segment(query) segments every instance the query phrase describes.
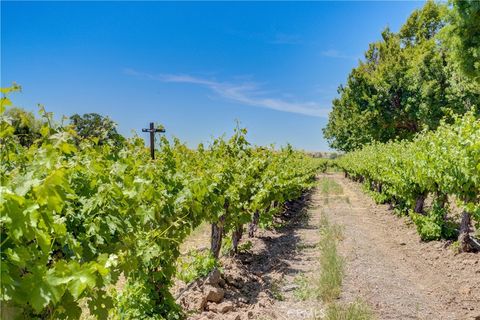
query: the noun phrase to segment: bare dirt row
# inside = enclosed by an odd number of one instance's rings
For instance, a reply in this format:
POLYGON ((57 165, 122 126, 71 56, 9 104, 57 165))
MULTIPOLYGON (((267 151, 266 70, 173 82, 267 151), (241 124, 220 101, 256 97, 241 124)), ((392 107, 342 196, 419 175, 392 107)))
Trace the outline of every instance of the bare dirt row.
POLYGON ((377 205, 369 197, 362 193, 358 185, 336 174, 332 177, 341 185, 351 204, 338 204, 328 208, 327 213, 332 221, 344 226, 345 239, 340 246, 342 254, 347 258, 347 270, 343 288, 343 299, 350 299, 355 296, 362 296, 376 312, 380 319, 480 319, 480 255, 468 253, 458 254, 443 241, 421 242, 414 227, 406 217, 397 217, 389 210, 387 205, 377 205))
POLYGON ((242 240, 252 242, 251 248, 235 258, 223 257, 222 275, 215 274, 190 285, 187 289, 180 286, 177 293, 179 303, 191 311, 190 319, 321 319, 325 314, 325 305, 319 300, 298 298, 303 286, 308 285, 308 281, 321 272, 318 260, 319 225, 322 215, 342 228, 343 239, 339 244, 339 253, 345 260, 345 274, 339 303, 347 303, 360 299, 368 305, 378 319, 480 319, 480 254, 457 254, 443 242, 421 242, 413 225, 405 218, 395 216, 385 205, 378 205, 362 192, 358 185, 335 173, 321 176, 332 180, 343 189, 340 194, 325 194, 318 187, 299 201, 290 204, 283 221, 284 226, 278 229, 259 232, 256 238, 242 240))

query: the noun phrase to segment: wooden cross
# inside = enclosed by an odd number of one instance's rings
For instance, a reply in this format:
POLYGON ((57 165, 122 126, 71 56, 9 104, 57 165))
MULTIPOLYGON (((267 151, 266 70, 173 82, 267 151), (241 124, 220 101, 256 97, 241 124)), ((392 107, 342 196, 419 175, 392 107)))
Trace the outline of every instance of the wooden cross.
POLYGON ((150 126, 148 129, 142 129, 142 132, 149 132, 150 134, 150 148, 151 158, 154 159, 155 159, 155 144, 154 146, 155 140, 155 133, 159 132, 161 133, 165 132, 165 129, 163 128, 156 128, 155 129, 153 121, 152 123, 151 121, 150 126))

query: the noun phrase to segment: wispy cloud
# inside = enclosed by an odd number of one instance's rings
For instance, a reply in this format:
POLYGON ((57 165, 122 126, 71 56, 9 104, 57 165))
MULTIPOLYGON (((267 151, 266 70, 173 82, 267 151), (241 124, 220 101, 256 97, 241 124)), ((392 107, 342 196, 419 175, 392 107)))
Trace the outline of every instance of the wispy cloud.
POLYGON ((275 44, 283 44, 290 45, 301 44, 302 42, 301 36, 296 34, 276 33, 274 39, 268 42, 275 44))
POLYGON ((333 58, 346 59, 355 60, 360 58, 357 56, 349 55, 342 52, 338 50, 333 49, 329 49, 329 50, 322 51, 321 54, 323 56, 333 58))
POLYGON ((197 77, 186 74, 152 74, 140 72, 133 69, 125 69, 124 73, 131 76, 135 76, 157 81, 169 83, 180 83, 198 85, 206 88, 217 95, 225 99, 246 105, 266 108, 280 111, 293 113, 316 117, 327 117, 329 110, 315 102, 301 102, 265 96, 265 92, 261 90, 260 86, 256 83, 252 82, 244 82, 238 83, 224 82, 197 77))

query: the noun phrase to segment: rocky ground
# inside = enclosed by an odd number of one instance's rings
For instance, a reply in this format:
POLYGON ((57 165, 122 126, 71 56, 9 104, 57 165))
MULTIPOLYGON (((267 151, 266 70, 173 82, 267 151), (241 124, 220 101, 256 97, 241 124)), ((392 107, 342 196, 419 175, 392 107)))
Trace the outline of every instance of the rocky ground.
POLYGON ((445 241, 421 242, 409 219, 396 217, 385 205, 377 205, 367 196, 362 193, 358 184, 348 181, 338 174, 327 174, 323 176, 337 182, 343 189, 342 194, 328 195, 317 189, 299 201, 291 204, 283 220, 284 228, 259 232, 256 238, 242 240, 252 242, 251 249, 234 257, 223 257, 221 272, 215 271, 208 276, 187 286, 180 284, 176 287, 177 300, 189 314, 191 319, 321 319, 325 312, 325 307, 320 301, 298 298, 301 287, 313 276, 321 272, 318 261, 319 250, 316 246, 320 238, 319 227, 320 218, 325 215, 331 222, 342 226, 343 238, 339 246, 339 252, 345 259, 345 275, 339 302, 346 303, 359 299, 364 300, 379 319, 480 319, 480 254, 455 254, 445 241))

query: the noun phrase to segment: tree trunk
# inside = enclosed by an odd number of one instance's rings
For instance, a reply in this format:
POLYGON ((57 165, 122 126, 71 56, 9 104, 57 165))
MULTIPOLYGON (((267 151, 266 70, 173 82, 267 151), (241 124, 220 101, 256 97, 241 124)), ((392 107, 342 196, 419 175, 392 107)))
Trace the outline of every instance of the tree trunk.
POLYGON ((377 191, 378 193, 382 193, 382 183, 377 183, 377 191))
POLYGON ((424 214, 424 203, 426 198, 428 194, 427 192, 424 192, 417 197, 415 206, 414 211, 417 213, 424 214))
POLYGON ((248 234, 250 238, 253 238, 255 236, 255 232, 256 232, 259 220, 259 210, 255 211, 253 215, 252 220, 249 225, 249 229, 248 234))
POLYGON ((243 234, 243 225, 238 225, 234 231, 232 233, 232 241, 233 251, 236 255, 238 252, 238 245, 240 241, 243 234))
POLYGON ((459 245, 459 251, 462 252, 467 252, 472 251, 472 247, 471 243, 470 234, 469 236, 470 228, 471 218, 469 213, 465 210, 464 212, 463 210, 460 226, 458 241, 459 245))
POLYGON ((214 258, 218 259, 222 243, 223 235, 224 224, 225 216, 221 216, 218 222, 211 225, 211 252, 214 258))
MULTIPOLYGON (((444 209, 448 200, 448 195, 439 191, 437 191, 435 197, 435 201, 438 206, 442 209, 444 209)), ((447 211, 446 209, 443 218, 444 221, 447 221, 447 211)))

